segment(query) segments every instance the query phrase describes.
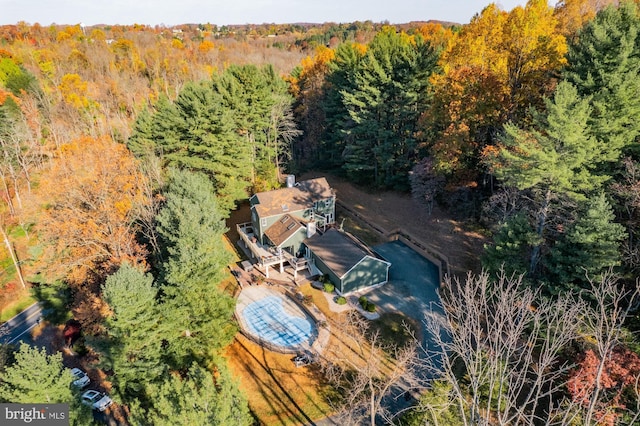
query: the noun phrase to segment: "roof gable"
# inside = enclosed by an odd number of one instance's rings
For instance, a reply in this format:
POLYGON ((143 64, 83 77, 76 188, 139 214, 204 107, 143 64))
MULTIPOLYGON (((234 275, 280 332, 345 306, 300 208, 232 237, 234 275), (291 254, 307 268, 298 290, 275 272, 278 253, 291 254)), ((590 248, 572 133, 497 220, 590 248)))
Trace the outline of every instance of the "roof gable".
POLYGON ((268 228, 264 233, 270 241, 278 247, 280 246, 295 234, 299 230, 304 227, 301 223, 292 216, 288 214, 285 214, 268 228))

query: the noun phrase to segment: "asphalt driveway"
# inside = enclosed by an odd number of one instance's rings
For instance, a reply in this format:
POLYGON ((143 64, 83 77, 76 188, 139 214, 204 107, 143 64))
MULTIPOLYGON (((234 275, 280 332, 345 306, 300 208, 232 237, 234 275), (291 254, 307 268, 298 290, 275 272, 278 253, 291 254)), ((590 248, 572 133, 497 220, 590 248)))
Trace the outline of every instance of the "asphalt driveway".
POLYGON ((439 285, 439 272, 437 266, 406 245, 399 241, 393 241, 373 247, 375 251, 391 263, 390 274, 390 280, 387 284, 368 293, 367 297, 383 311, 389 312, 398 311, 416 320, 420 324, 421 344, 428 349, 430 338, 424 326, 425 313, 432 313, 438 315, 443 315, 443 311, 439 303, 438 289, 439 285))

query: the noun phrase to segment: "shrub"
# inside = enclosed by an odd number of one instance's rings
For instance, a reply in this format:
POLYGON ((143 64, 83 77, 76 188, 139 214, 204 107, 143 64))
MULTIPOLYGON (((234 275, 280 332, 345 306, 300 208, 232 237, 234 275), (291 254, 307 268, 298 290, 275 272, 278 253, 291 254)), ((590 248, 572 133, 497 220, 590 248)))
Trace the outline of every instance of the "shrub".
POLYGON ((367 302, 366 306, 364 308, 367 312, 371 312, 372 313, 376 311, 376 306, 375 304, 371 302, 367 302))
POLYGON ((360 304, 363 308, 366 308, 367 302, 368 302, 366 296, 361 296, 358 300, 360 304))
POLYGON ((335 287, 332 283, 328 282, 329 283, 325 282, 323 287, 325 292, 330 293, 331 293, 334 291, 335 287))
POLYGON ((339 305, 345 305, 347 303, 347 299, 343 296, 340 296, 336 298, 336 303, 339 305))

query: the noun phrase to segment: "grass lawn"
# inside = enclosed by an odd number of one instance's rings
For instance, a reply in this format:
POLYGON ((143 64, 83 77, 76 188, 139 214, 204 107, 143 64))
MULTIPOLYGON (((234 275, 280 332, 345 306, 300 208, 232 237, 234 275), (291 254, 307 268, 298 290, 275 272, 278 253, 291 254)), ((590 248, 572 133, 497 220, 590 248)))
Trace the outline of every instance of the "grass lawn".
POLYGON ((379 337, 385 345, 403 347, 412 342, 418 332, 419 328, 415 320, 397 312, 388 312, 382 314, 379 319, 371 322, 370 333, 378 331, 379 337))
POLYGON ((294 425, 309 424, 313 421, 325 417, 331 413, 331 409, 326 401, 332 391, 330 387, 323 383, 321 374, 312 367, 296 367, 291 360, 292 356, 269 351, 254 343, 238 332, 235 342, 226 349, 226 357, 235 377, 239 378, 241 389, 248 398, 250 408, 260 425, 294 425))
POLYGON ((36 302, 36 301, 31 295, 28 289, 24 289, 20 288, 5 297, 11 297, 11 300, 0 304, 0 323, 4 322, 11 318, 29 306, 36 302))

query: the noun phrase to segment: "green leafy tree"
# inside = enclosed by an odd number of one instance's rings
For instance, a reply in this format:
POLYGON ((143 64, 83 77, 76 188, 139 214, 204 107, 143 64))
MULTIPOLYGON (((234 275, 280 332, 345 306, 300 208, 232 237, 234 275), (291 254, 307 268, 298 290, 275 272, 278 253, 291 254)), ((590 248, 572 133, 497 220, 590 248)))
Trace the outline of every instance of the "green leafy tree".
POLYGON ((140 397, 144 390, 146 383, 151 382, 167 370, 162 358, 163 352, 160 332, 163 317, 157 303, 157 290, 154 286, 152 276, 125 262, 117 272, 109 276, 103 286, 103 298, 110 308, 111 314, 104 322, 105 336, 93 343, 100 355, 100 362, 102 366, 114 372, 111 381, 123 400, 127 401, 135 397, 140 397))
POLYGON ((485 159, 497 177, 508 185, 513 186, 522 191, 530 191, 537 204, 535 223, 535 232, 539 236, 538 244, 533 247, 529 262, 529 272, 534 273, 537 268, 542 246, 545 242, 548 218, 553 208, 552 201, 565 197, 576 200, 585 200, 585 195, 598 189, 609 176, 596 174, 595 169, 601 160, 603 144, 591 135, 588 123, 591 109, 587 99, 582 99, 574 86, 562 81, 558 86, 552 100, 545 100, 547 115, 535 114, 533 127, 529 130, 523 130, 511 124, 506 126, 500 149, 486 153, 485 159))
POLYGON ((233 207, 236 201, 246 197, 246 189, 249 184, 250 154, 249 147, 241 142, 235 129, 231 111, 223 107, 220 95, 214 92, 210 82, 186 84, 173 104, 163 99, 156 105, 157 110, 152 119, 151 129, 149 129, 149 118, 144 114, 140 115, 135 125, 129 144, 130 148, 137 153, 144 152, 152 141, 155 155, 161 156, 166 165, 205 172, 214 180, 214 194, 218 195, 222 207, 227 210, 233 207))
POLYGON ((540 244, 540 237, 532 226, 528 216, 524 212, 520 212, 507 220, 499 229, 494 236, 494 240, 493 244, 489 246, 485 246, 485 252, 482 259, 483 266, 490 272, 495 273, 502 271, 509 276, 513 274, 524 274, 528 271, 529 265, 527 261, 530 257, 530 253, 533 248, 540 244))
POLYGON ((348 136, 343 156, 344 161, 343 168, 352 179, 362 182, 372 182, 377 186, 408 189, 408 173, 413 165, 411 160, 415 157, 417 145, 416 136, 418 117, 426 107, 428 78, 436 65, 437 55, 433 49, 419 37, 412 37, 403 33, 397 34, 394 28, 388 27, 379 32, 371 43, 354 77, 355 89, 342 92, 342 99, 353 125, 342 130, 348 136))
POLYGON ((74 394, 71 385, 73 378, 70 371, 63 366, 61 352, 53 355, 47 355, 46 350, 33 347, 23 343, 15 354, 15 360, 12 365, 7 366, 0 377, 0 400, 5 402, 18 403, 70 403, 70 420, 73 425, 85 425, 91 423, 91 414, 90 409, 80 403, 78 395, 74 394))
POLYGON ((176 360, 176 366, 189 365, 193 359, 203 361, 231 342, 236 330, 232 320, 234 300, 220 291, 218 285, 223 277, 223 270, 231 260, 231 255, 225 248, 222 237, 226 230, 223 216, 220 212, 212 183, 205 174, 173 169, 170 174, 166 193, 166 203, 157 218, 159 234, 164 241, 167 252, 162 269, 162 309, 166 313, 169 330, 166 338, 171 352, 176 360))
POLYGON ((600 275, 612 267, 620 265, 620 242, 626 237, 625 227, 613 221, 615 217, 612 208, 603 193, 589 200, 584 211, 562 239, 555 245, 549 257, 548 267, 556 277, 554 281, 561 284, 555 288, 555 292, 576 286, 587 286, 589 278, 600 275))
POLYGON ((464 424, 464 420, 451 402, 453 391, 452 385, 443 381, 437 380, 433 380, 430 387, 420 398, 418 406, 403 415, 401 424, 408 426, 437 425, 447 425, 464 424))
POLYGON ((22 91, 30 92, 37 89, 35 77, 21 66, 17 64, 12 58, 0 58, 0 83, 18 97, 22 91))
POLYGON ((590 115, 589 124, 598 140, 602 141, 601 161, 617 161, 622 149, 634 143, 640 131, 640 95, 640 18, 637 7, 632 1, 621 2, 619 7, 611 5, 602 10, 579 32, 578 37, 570 46, 568 54, 568 64, 563 76, 576 87, 581 97, 591 97, 593 107, 590 115))
POLYGON ((166 376, 162 383, 149 385, 148 391, 152 398, 153 404, 147 409, 134 405, 130 419, 133 424, 174 425, 182 425, 186 426, 197 425, 242 426, 252 424, 253 420, 249 412, 246 400, 239 390, 236 383, 225 368, 218 367, 215 377, 209 372, 196 364, 193 364, 184 378, 174 375, 166 376))

